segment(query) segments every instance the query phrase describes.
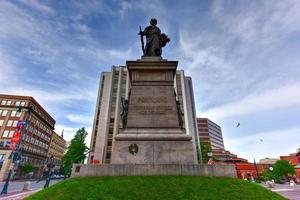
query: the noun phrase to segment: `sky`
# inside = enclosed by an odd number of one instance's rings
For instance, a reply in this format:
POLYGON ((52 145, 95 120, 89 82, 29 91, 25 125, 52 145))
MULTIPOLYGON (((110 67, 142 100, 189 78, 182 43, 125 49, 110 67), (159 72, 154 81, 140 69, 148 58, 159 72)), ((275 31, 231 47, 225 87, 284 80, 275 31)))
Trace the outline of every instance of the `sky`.
POLYGON ((151 18, 158 18, 158 27, 172 39, 163 50, 164 59, 179 61, 178 69, 185 69, 185 76, 192 76, 197 113, 197 117, 206 117, 221 125, 226 149, 250 161, 294 153, 300 145, 300 2, 296 0, 241 1, 235 0, 229 1, 180 0, 164 1, 160 0, 106 1, 74 1, 0 0, 0 93, 33 96, 49 113, 56 121, 56 130, 59 134, 64 129, 65 139, 71 140, 79 127, 86 127, 89 133, 87 140, 89 146, 97 93, 101 72, 110 71, 112 65, 125 65, 126 61, 140 59, 141 53, 140 39, 137 34, 140 26, 145 27, 151 18))

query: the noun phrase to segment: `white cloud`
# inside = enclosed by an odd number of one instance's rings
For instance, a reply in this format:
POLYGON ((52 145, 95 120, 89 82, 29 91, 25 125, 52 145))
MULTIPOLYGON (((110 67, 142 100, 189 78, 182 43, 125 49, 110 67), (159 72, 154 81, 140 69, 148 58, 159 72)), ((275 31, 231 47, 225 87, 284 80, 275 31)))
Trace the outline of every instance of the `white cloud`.
POLYGON ((42 3, 42 1, 34 0, 22 0, 23 3, 31 7, 32 8, 36 9, 44 13, 46 12, 47 13, 53 13, 54 11, 48 6, 42 3))
POLYGON ((247 2, 246 4, 242 3, 232 4, 233 3, 217 0, 213 2, 212 11, 212 15, 216 21, 220 22, 219 25, 232 34, 236 35, 237 37, 245 42, 257 42, 257 40, 264 43, 271 43, 284 35, 300 30, 300 23, 298 19, 300 16, 300 5, 297 0, 281 1, 272 0, 263 2, 255 1, 247 2), (229 8, 231 8, 231 12, 227 12, 229 8))
POLYGON ((296 149, 300 147, 299 140, 295 139, 299 137, 300 132, 300 128, 293 128, 295 129, 280 130, 258 133, 253 133, 252 135, 239 138, 225 138, 229 150, 234 153, 238 154, 239 157, 245 158, 252 162, 254 158, 258 161, 259 159, 267 157, 278 157, 284 155, 288 155, 291 153, 295 153, 296 149))
POLYGON ((184 67, 187 75, 191 75, 193 79, 197 107, 204 111, 232 102, 241 100, 250 94, 261 93, 267 90, 285 85, 292 81, 299 81, 300 70, 300 64, 298 56, 294 52, 298 50, 293 45, 293 40, 296 44, 298 40, 295 33, 300 30, 300 23, 298 19, 300 14, 300 4, 296 1, 287 1, 283 2, 273 1, 260 2, 256 1, 246 2, 214 1, 208 15, 205 19, 196 21, 197 17, 191 18, 183 18, 184 23, 180 23, 179 28, 179 42, 176 54, 181 57, 180 65, 184 67), (194 25, 199 23, 199 27, 194 25))
POLYGON ((281 87, 276 89, 269 90, 259 94, 254 94, 247 96, 240 100, 211 109, 206 112, 202 113, 201 117, 202 116, 206 116, 212 119, 218 119, 238 115, 243 115, 251 113, 260 112, 292 105, 300 104, 300 82, 293 83, 281 87))
POLYGON ((92 31, 91 30, 88 25, 79 23, 73 25, 75 29, 79 31, 80 32, 84 33, 88 33, 92 31))
POLYGON ((194 85, 197 107, 205 111, 207 115, 214 116, 218 118, 269 110, 299 103, 299 82, 292 85, 286 84, 299 81, 300 63, 296 48, 291 46, 296 45, 299 38, 295 33, 300 30, 300 5, 297 1, 265 1, 235 2, 215 1, 210 11, 201 9, 210 7, 203 7, 196 0, 197 6, 179 3, 166 7, 164 3, 159 1, 152 2, 145 0, 107 3, 103 1, 75 1, 55 7, 59 3, 44 2, 32 0, 23 0, 23 4, 6 1, 0 1, 0 75, 1 93, 20 94, 34 96, 57 120, 59 129, 65 125, 66 138, 72 139, 79 126, 74 127, 60 122, 61 117, 64 120, 68 113, 72 113, 67 117, 73 122, 87 122, 93 118, 82 114, 95 111, 91 105, 96 99, 99 78, 96 74, 109 69, 109 67, 119 61, 123 63, 129 58, 137 58, 138 38, 135 31, 133 36, 130 23, 148 22, 150 18, 157 17, 162 31, 170 35, 172 42, 165 48, 164 55, 172 54, 186 70, 186 75, 192 75, 194 85), (130 47, 125 47, 121 44, 113 44, 117 37, 125 37, 130 47), (82 109, 76 113, 66 108, 73 106, 82 109), (48 14, 54 14, 58 15, 50 19, 48 14), (108 41, 112 41, 108 46, 104 46, 108 41), (94 23, 97 19, 102 23, 94 23), (120 28, 114 25, 120 23, 120 28), (168 48, 173 47, 168 53, 168 48))
POLYGON ((93 123, 93 116, 89 115, 84 115, 72 114, 68 114, 67 117, 71 122, 75 122, 83 124, 87 124, 89 125, 93 123))
MULTIPOLYGON (((60 135, 62 132, 63 130, 64 132, 64 138, 66 141, 70 141, 74 138, 75 134, 78 129, 83 128, 81 127, 72 127, 66 126, 59 124, 57 125, 55 125, 55 132, 60 135)), ((92 128, 91 126, 87 126, 89 127, 85 127, 85 129, 88 133, 88 134, 86 138, 86 144, 89 148, 91 138, 92 128)))

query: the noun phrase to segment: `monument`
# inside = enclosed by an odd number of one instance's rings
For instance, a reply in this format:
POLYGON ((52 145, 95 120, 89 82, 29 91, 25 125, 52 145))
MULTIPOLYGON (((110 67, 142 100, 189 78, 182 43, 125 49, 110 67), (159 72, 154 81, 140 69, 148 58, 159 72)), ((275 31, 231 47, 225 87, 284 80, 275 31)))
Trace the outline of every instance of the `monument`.
POLYGON ((126 63, 129 74, 131 87, 128 100, 122 99, 122 110, 121 114, 122 122, 122 126, 115 137, 112 155, 112 164, 196 164, 192 141, 192 137, 188 135, 183 127, 182 111, 180 109, 179 101, 176 101, 176 94, 174 88, 174 77, 177 69, 178 61, 169 61, 161 58, 163 48, 170 40, 167 35, 161 33, 160 29, 156 26, 157 20, 151 18, 150 26, 146 27, 144 31, 140 30, 140 32, 143 54, 142 58, 136 61, 127 61, 126 63), (146 36, 146 45, 144 46, 143 36, 146 36))
POLYGON ((162 48, 171 40, 168 36, 162 33, 160 29, 156 26, 157 20, 152 18, 149 26, 139 32, 141 40, 143 54, 140 60, 126 62, 126 79, 124 85, 124 93, 121 92, 122 84, 124 78, 122 73, 123 67, 118 72, 118 76, 112 77, 111 74, 117 74, 115 71, 102 77, 97 102, 94 124, 102 123, 94 133, 94 140, 91 144, 94 151, 90 158, 89 164, 73 164, 72 173, 72 177, 97 176, 105 176, 168 175, 182 175, 236 177, 235 165, 216 165, 198 164, 196 151, 193 147, 193 143, 192 136, 185 130, 192 130, 185 127, 188 122, 189 111, 186 99, 184 105, 185 112, 184 121, 179 98, 185 99, 183 95, 188 93, 183 92, 185 85, 181 85, 175 89, 180 95, 177 96, 174 86, 183 82, 179 81, 174 83, 178 61, 169 61, 162 58, 162 48), (118 77, 118 88, 114 96, 109 91, 116 89, 114 84, 116 77, 118 77), (111 117, 111 107, 115 107, 114 117, 111 117), (146 44, 144 44, 144 37, 146 37, 146 44))

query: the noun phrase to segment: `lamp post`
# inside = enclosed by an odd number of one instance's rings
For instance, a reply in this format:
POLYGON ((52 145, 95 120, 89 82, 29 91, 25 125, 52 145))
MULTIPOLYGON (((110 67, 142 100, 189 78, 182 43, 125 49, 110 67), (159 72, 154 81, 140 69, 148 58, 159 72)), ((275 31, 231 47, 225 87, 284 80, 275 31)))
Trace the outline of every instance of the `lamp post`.
POLYGON ((50 182, 52 174, 52 169, 54 166, 54 157, 53 155, 49 158, 47 166, 48 170, 48 172, 46 180, 44 187, 45 188, 49 187, 50 182))
POLYGON ((18 107, 18 111, 16 112, 21 112, 23 108, 24 109, 28 109, 28 112, 25 119, 25 123, 23 128, 21 131, 21 135, 19 140, 14 151, 12 151, 9 157, 9 159, 12 159, 12 162, 10 163, 9 172, 2 190, 1 192, 1 196, 3 194, 7 194, 7 192, 9 184, 10 179, 14 169, 17 167, 18 163, 21 158, 21 143, 24 135, 28 127, 31 113, 32 113, 32 106, 28 107, 20 107, 22 106, 18 107))
POLYGON ((270 167, 269 168, 270 172, 271 170, 272 180, 274 183, 275 176, 274 175, 274 171, 273 173, 274 168, 272 166, 270 167))

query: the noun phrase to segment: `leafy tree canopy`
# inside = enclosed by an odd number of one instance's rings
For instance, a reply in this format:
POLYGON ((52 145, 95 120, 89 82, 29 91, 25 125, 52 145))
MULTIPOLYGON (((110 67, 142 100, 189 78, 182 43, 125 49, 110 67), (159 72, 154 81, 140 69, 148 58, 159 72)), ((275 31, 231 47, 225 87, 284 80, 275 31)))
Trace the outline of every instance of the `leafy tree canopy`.
POLYGON ((86 158, 86 154, 88 150, 88 148, 85 143, 85 139, 88 133, 86 131, 84 127, 82 128, 80 128, 76 133, 70 144, 66 153, 63 157, 62 160, 62 170, 64 174, 68 174, 68 176, 71 172, 72 164, 75 163, 83 163, 86 158))
POLYGON ((22 170, 25 175, 33 171, 33 165, 31 163, 27 163, 23 166, 22 170))
POLYGON ((274 177, 276 181, 280 181, 281 180, 289 175, 295 174, 296 172, 294 166, 291 165, 288 161, 284 160, 278 160, 273 166, 273 171, 274 177))
POLYGON ((203 163, 207 163, 209 158, 208 155, 209 152, 211 152, 211 148, 208 142, 200 142, 201 150, 202 159, 203 163))

